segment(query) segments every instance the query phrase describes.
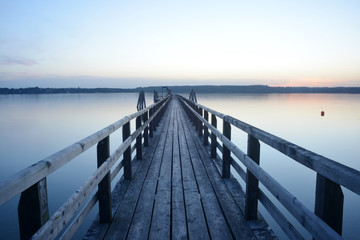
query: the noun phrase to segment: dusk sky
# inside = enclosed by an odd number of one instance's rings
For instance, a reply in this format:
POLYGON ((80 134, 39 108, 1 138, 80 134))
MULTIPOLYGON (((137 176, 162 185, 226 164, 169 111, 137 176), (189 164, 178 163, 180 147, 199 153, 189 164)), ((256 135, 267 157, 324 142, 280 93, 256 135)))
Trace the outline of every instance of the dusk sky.
POLYGON ((245 85, 259 84, 281 86, 360 86, 360 1, 334 0, 268 1, 226 1, 196 0, 166 1, 46 1, 0 0, 0 87, 134 87, 152 85, 230 84, 245 85))

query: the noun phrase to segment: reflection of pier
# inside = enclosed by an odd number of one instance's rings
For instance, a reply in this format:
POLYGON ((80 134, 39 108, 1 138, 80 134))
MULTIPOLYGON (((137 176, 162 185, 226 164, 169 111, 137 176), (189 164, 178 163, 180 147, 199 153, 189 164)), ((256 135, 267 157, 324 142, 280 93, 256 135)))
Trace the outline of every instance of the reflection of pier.
POLYGON ((190 96, 191 101, 176 95, 169 95, 146 108, 143 91, 138 102, 138 112, 128 116, 82 140, 27 168, 7 180, 0 183, 0 201, 1 205, 21 193, 18 210, 19 214, 20 235, 22 239, 54 239, 59 236, 64 239, 70 239, 94 206, 99 202, 99 216, 94 222, 86 235, 86 239, 179 239, 269 239, 276 238, 263 219, 258 211, 258 201, 262 204, 290 239, 302 239, 302 232, 295 228, 287 217, 290 213, 315 239, 341 239, 343 201, 342 186, 360 195, 360 172, 309 151, 245 123, 196 103, 196 97, 193 91, 190 96), (260 142, 274 148, 317 173, 316 188, 315 213, 308 209, 260 167, 260 142), (47 195, 46 177, 91 147, 97 145, 98 168, 85 184, 78 189, 61 208, 49 217, 47 195), (243 153, 231 140, 231 128, 238 128, 248 134, 247 154, 243 153), (110 156, 109 142, 111 134, 121 129, 124 140, 110 156), (232 174, 236 172, 244 180, 247 188, 243 191, 238 181, 232 174), (122 177, 111 193, 112 180, 120 173, 122 177), (130 124, 136 126, 135 132, 131 132, 130 124), (222 133, 217 128, 218 123, 222 125, 222 133), (278 205, 283 206, 289 213, 284 212, 278 205), (240 166, 239 161, 245 166, 245 170, 240 166), (263 186, 259 189, 259 181, 263 186))

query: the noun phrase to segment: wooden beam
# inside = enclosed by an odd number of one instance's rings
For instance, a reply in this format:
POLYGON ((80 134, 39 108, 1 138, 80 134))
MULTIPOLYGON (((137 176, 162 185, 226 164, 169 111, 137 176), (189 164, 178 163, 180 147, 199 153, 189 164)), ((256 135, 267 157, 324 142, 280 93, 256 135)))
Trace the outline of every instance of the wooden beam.
POLYGON ((337 184, 318 173, 316 183, 315 208, 315 214, 321 218, 325 222, 340 235, 342 234, 343 210, 344 195, 339 184, 337 184))
POLYGON ((29 239, 33 234, 39 230, 42 225, 49 219, 48 201, 47 194, 47 184, 46 177, 23 192, 21 194, 18 206, 18 213, 20 233, 20 239, 25 240, 29 239))
MULTIPOLYGON (((229 178, 230 176, 230 170, 231 154, 230 150, 224 143, 223 146, 223 156, 222 173, 222 177, 225 178, 229 178)), ((225 121, 223 121, 223 136, 230 140, 231 142, 231 127, 229 123, 225 121)))
MULTIPOLYGON (((138 137, 136 139, 136 156, 138 160, 142 159, 142 133, 140 133, 138 137)), ((136 129, 139 129, 141 126, 141 116, 138 116, 136 119, 136 129)))
MULTIPOLYGON (((217 140, 217 138, 214 132, 212 130, 211 133, 211 158, 216 158, 217 140)), ((211 124, 216 130, 217 126, 217 120, 216 115, 212 114, 211 123, 211 124)))
MULTIPOLYGON (((258 180, 247 168, 246 183, 246 188, 245 211, 245 216, 247 220, 257 220, 258 202, 258 180)), ((257 164, 259 164, 260 158, 260 145, 259 140, 253 137, 249 134, 248 136, 247 155, 257 164)))
MULTIPOLYGON (((110 171, 109 171, 98 185, 99 210, 99 217, 100 223, 108 223, 110 222, 112 218, 111 203, 111 178, 110 171)), ((97 167, 100 167, 107 159, 110 155, 110 151, 109 136, 108 136, 98 143, 97 148, 97 167)))
MULTIPOLYGON (((130 180, 132 179, 132 175, 131 156, 131 144, 125 151, 123 155, 124 169, 124 177, 126 180, 130 180)), ((123 142, 125 142, 130 135, 130 121, 124 125, 122 129, 123 133, 123 142)))

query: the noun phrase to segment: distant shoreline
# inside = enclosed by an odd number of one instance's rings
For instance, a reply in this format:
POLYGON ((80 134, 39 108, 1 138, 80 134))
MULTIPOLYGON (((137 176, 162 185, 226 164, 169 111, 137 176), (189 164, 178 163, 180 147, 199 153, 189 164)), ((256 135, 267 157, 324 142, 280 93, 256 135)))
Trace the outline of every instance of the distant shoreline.
MULTIPOLYGON (((167 87, 174 93, 189 93, 192 89, 197 93, 219 93, 260 94, 283 93, 335 93, 360 94, 360 87, 272 87, 264 85, 251 85, 247 86, 231 85, 223 85, 219 86, 211 85, 197 85, 195 86, 173 86, 167 87)), ((161 86, 148 86, 150 87, 127 88, 41 88, 37 87, 23 88, 0 88, 0 94, 4 95, 9 94, 56 94, 79 93, 125 93, 140 92, 142 89, 146 92, 153 92, 154 90, 161 94, 162 90, 165 94, 166 89, 161 86)))

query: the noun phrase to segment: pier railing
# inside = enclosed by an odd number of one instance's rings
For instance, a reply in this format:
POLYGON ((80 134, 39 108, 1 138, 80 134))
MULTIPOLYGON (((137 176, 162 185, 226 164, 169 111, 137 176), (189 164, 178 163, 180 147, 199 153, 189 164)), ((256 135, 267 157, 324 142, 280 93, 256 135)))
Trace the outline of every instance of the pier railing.
POLYGON ((216 158, 218 148, 222 153, 222 178, 229 178, 231 165, 246 184, 245 214, 246 220, 256 220, 258 201, 262 204, 290 239, 303 239, 303 237, 269 198, 258 186, 259 180, 269 191, 308 232, 316 239, 341 239, 342 230, 343 200, 342 185, 360 196, 360 172, 356 170, 317 154, 271 134, 241 121, 179 96, 183 107, 194 124, 205 145, 208 145, 210 140, 211 157, 216 158), (260 141, 266 144, 317 173, 315 201, 315 209, 314 213, 304 206, 301 202, 264 170, 260 166, 260 141), (237 128, 248 134, 248 145, 246 154, 231 141, 231 127, 237 128), (223 133, 217 129, 217 119, 223 119, 223 133), (232 158, 231 153, 247 167, 246 171, 232 158), (222 144, 218 143, 218 138, 222 144))
POLYGON ((153 133, 157 126, 165 110, 169 103, 170 96, 144 109, 123 118, 111 125, 79 141, 23 170, 4 181, 0 183, 0 206, 21 193, 18 209, 20 233, 20 239, 54 239, 62 232, 61 239, 70 239, 97 202, 99 202, 99 220, 103 223, 110 222, 112 218, 111 201, 111 182, 123 167, 124 173, 124 179, 132 179, 132 152, 136 150, 136 158, 141 160, 142 154, 142 146, 148 146, 148 137, 153 137, 153 133), (97 160, 98 168, 87 181, 50 217, 48 208, 47 189, 46 177, 87 150, 95 145, 97 143, 97 160), (109 139, 111 134, 120 129, 122 127, 123 143, 110 155, 109 139), (132 134, 130 131, 130 121, 136 118, 136 129, 132 134), (96 187, 98 187, 97 193, 91 196, 96 187), (91 199, 84 205, 85 201, 91 197, 91 199), (111 171, 116 162, 117 166, 111 171), (137 141, 136 142, 132 148, 133 141, 137 141), (75 215, 79 210, 79 214, 75 215))

